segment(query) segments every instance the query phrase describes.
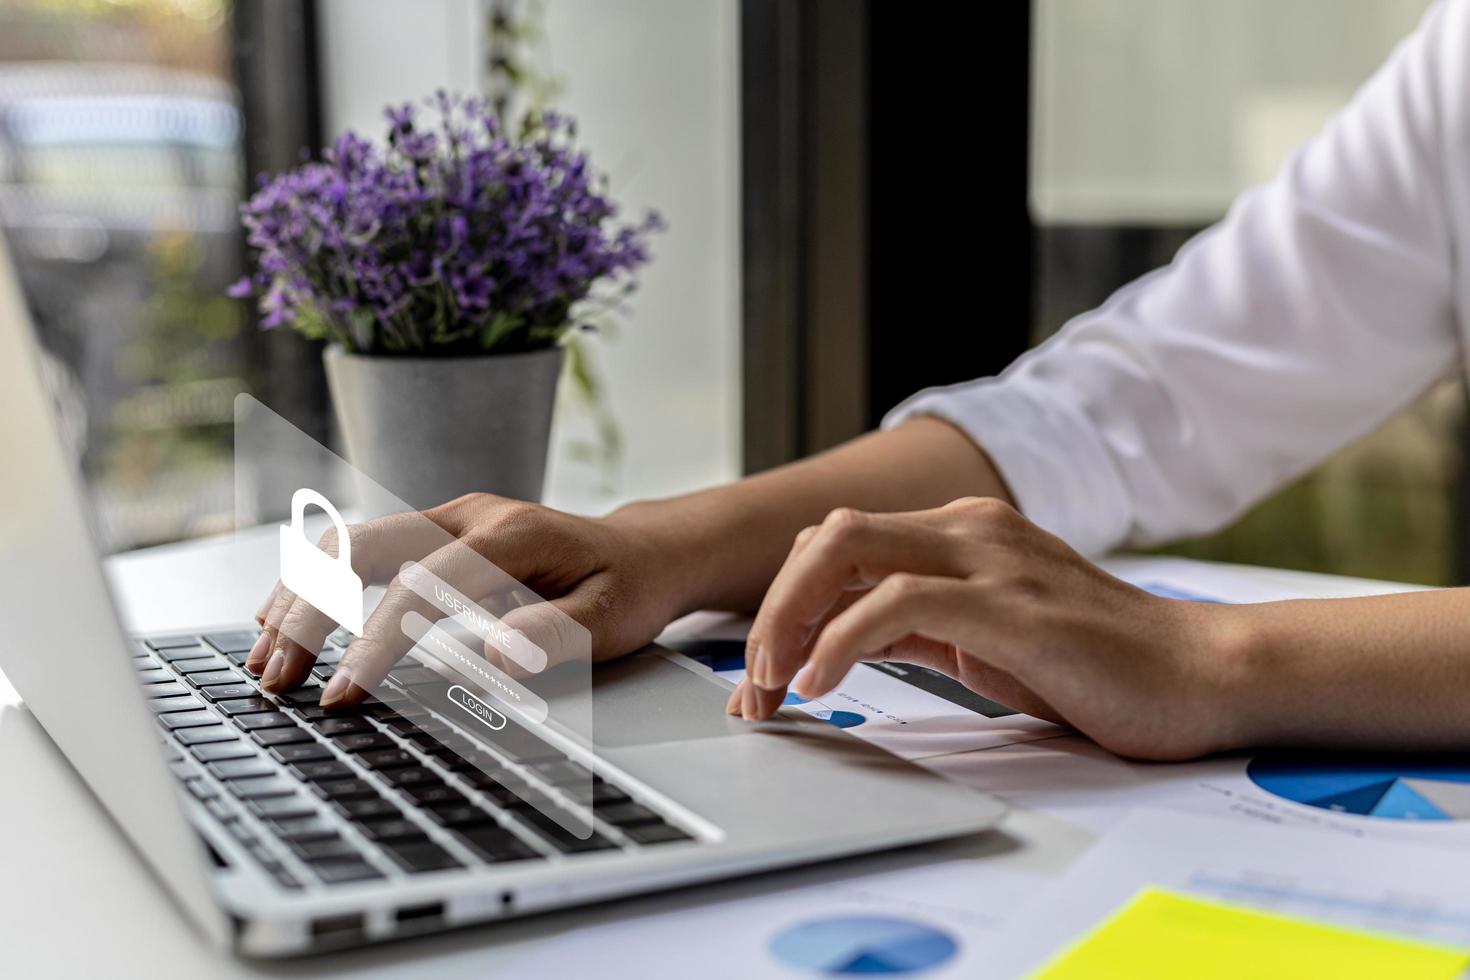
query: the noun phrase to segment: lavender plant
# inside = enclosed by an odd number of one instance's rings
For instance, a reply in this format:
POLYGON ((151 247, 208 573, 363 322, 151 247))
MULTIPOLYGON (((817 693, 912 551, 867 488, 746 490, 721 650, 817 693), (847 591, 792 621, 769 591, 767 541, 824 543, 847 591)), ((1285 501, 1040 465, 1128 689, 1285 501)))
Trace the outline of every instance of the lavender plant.
POLYGON ((383 355, 446 356, 527 351, 556 345, 568 331, 616 310, 619 298, 636 288, 635 271, 648 260, 647 237, 663 226, 656 212, 635 224, 619 222, 604 179, 575 145, 575 123, 553 111, 529 116, 514 136, 507 134, 482 100, 440 93, 425 103, 438 114, 435 126, 421 127, 415 106, 389 107, 386 147, 345 132, 323 156, 263 182, 241 211, 256 271, 230 288, 235 297, 256 297, 264 329, 288 325, 309 337, 333 340, 356 352, 383 355))

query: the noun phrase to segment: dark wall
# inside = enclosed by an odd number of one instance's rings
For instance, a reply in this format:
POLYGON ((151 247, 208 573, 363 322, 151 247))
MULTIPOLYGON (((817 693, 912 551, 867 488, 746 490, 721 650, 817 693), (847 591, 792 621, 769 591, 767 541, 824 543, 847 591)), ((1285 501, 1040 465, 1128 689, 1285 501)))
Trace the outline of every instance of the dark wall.
POLYGON ((870 368, 869 423, 875 425, 887 409, 922 387, 997 373, 1027 348, 1033 321, 1033 231, 1028 208, 1030 68, 1030 3, 1013 1, 981 5, 872 4, 870 53, 871 71, 870 368))

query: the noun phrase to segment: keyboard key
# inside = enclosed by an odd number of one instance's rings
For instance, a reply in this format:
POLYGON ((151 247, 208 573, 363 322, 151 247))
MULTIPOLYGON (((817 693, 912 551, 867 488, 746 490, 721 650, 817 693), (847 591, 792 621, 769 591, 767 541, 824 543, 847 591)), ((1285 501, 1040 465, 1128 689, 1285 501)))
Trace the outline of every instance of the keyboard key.
POLYGON ((313 741, 273 747, 270 751, 270 755, 278 761, 285 764, 326 760, 331 760, 335 758, 331 750, 317 742, 313 741))
POLYGON ((187 779, 193 776, 195 771, 189 763, 181 759, 169 763, 169 769, 175 776, 181 779, 187 779))
POLYGON ((396 749, 395 743, 385 735, 377 732, 342 735, 333 739, 333 743, 336 748, 355 754, 385 749, 396 749))
POLYGON ((205 634, 204 638, 205 642, 222 653, 248 652, 254 644, 259 632, 251 630, 240 630, 205 634))
POLYGON ((554 758, 565 758, 564 753, 547 743, 513 720, 509 720, 502 729, 492 732, 482 728, 476 731, 476 735, 513 760, 524 763, 554 758))
POLYGON ((356 775, 351 768, 336 760, 310 761, 293 764, 290 769, 300 779, 310 782, 348 778, 356 775))
POLYGON ((172 730, 195 727, 214 726, 219 724, 219 718, 211 712, 206 710, 199 710, 159 715, 158 719, 164 726, 172 730))
POLYGON ((155 666, 150 662, 145 668, 138 671, 137 676, 140 684, 146 685, 159 684, 174 681, 174 675, 165 669, 155 666))
POLYGON ((144 642, 155 651, 195 647, 199 645, 198 636, 191 634, 149 638, 144 642))
POLYGON ((234 795, 242 799, 262 801, 272 797, 289 797, 296 794, 298 787, 290 781, 282 777, 271 775, 272 776, 241 778, 228 781, 225 785, 234 795))
POLYGON ((594 832, 589 839, 581 839, 574 836, 551 818, 539 810, 518 810, 518 816, 541 836, 559 850, 565 853, 581 853, 602 850, 614 849, 618 846, 606 838, 594 832))
POLYGON ((315 815, 316 809, 312 804, 301 797, 282 796, 269 798, 252 799, 247 804, 253 813, 259 818, 272 821, 309 817, 315 815))
POLYGON ((623 833, 634 842, 641 844, 655 844, 691 840, 690 836, 682 831, 667 824, 660 823, 623 828, 623 833))
POLYGON ((388 818, 401 818, 400 809, 381 797, 358 799, 338 799, 333 801, 333 809, 346 819, 359 822, 388 818))
POLYGON ((390 857, 406 871, 413 873, 418 873, 462 867, 450 854, 437 844, 427 841, 421 842, 388 842, 381 845, 390 857))
POLYGON ((399 788, 411 786, 436 785, 444 785, 442 777, 427 768, 426 767, 396 768, 382 771, 381 775, 392 785, 399 788))
POLYGON ((296 723, 282 712, 272 711, 273 712, 241 715, 232 719, 240 728, 252 732, 270 728, 296 728, 296 723))
POLYGON ((394 668, 388 675, 389 679, 401 686, 408 687, 429 683, 441 683, 443 679, 439 675, 429 668, 422 666, 400 666, 394 668))
MULTIPOLYGON (((149 708, 157 714, 164 714, 175 712, 191 711, 203 708, 203 703, 187 693, 181 696, 157 698, 148 702, 149 708)), ((215 721, 211 716, 211 722, 215 721)))
POLYGON ((361 717, 327 717, 312 721, 313 726, 320 732, 328 737, 369 732, 373 731, 372 727, 361 717))
POLYGON ((589 802, 597 805, 618 803, 629 800, 628 794, 612 784, 595 778, 591 788, 584 785, 562 787, 562 791, 568 794, 574 801, 585 805, 589 802))
POLYGON ((336 668, 334 665, 326 664, 318 664, 310 673, 319 680, 324 682, 330 679, 335 672, 336 668))
POLYGON ((379 878, 383 875, 365 861, 358 859, 332 859, 310 862, 309 866, 326 884, 333 884, 379 878))
POLYGON ((185 781, 185 788, 197 799, 204 802, 217 798, 219 794, 213 787, 202 779, 194 778, 185 781))
POLYGON ((278 706, 273 702, 261 696, 253 696, 244 698, 219 701, 216 707, 225 714, 232 717, 237 716, 279 711, 278 706))
POLYGON ((324 799, 335 800, 358 798, 377 797, 377 791, 369 784, 359 779, 353 778, 327 780, 313 783, 311 787, 316 794, 324 799))
POLYGON ((487 862, 505 862, 541 857, 536 851, 509 831, 498 824, 457 829, 454 834, 473 852, 487 862))
POLYGON ((217 655, 212 650, 196 644, 191 646, 160 651, 155 654, 158 659, 173 664, 200 659, 216 659, 217 655))
POLYGON ((359 858, 359 852, 353 845, 339 837, 333 838, 290 843, 291 850, 304 861, 310 862, 328 859, 359 858))
POLYGON ((188 688, 181 684, 175 683, 157 683, 145 685, 142 690, 146 698, 153 699, 171 698, 187 696, 189 692, 188 688))
MULTIPOLYGON (((201 745, 211 743, 234 742, 239 738, 237 733, 217 723, 217 719, 211 714, 210 719, 211 723, 210 727, 189 728, 176 732, 175 736, 179 742, 187 746, 201 745)), ((167 716, 175 718, 179 716, 167 716)))
POLYGON ((238 821, 239 817, 227 803, 221 797, 205 802, 206 807, 216 820, 228 825, 238 821))
POLYGON ((363 833, 368 839, 378 842, 393 840, 426 839, 426 835, 418 825, 405 819, 389 819, 362 823, 360 826, 363 833))
POLYGON ((234 734, 230 732, 232 741, 198 745, 190 749, 192 755, 201 762, 205 763, 254 757, 257 753, 249 744, 237 738, 234 734))
MULTIPOLYGON (((255 690, 249 685, 242 683, 224 683, 205 686, 200 686, 200 694, 209 701, 216 702, 247 698, 255 695, 255 690)), ((190 683, 197 683, 196 678, 203 675, 194 675, 190 683)))
POLYGON ((625 802, 595 809, 597 816, 609 823, 622 827, 638 824, 657 822, 662 822, 660 815, 643 805, 632 802, 625 802))
POLYGON ((589 769, 569 760, 555 760, 534 765, 530 768, 540 779, 555 786, 574 784, 582 782, 590 783, 592 775, 589 769))
POLYGON ((437 785, 413 786, 405 787, 402 791, 407 797, 420 806, 426 806, 444 804, 464 803, 467 799, 461 793, 441 783, 437 785))
POLYGON ((311 686, 285 692, 276 696, 283 704, 293 707, 297 707, 305 705, 317 705, 321 696, 322 688, 311 686))
POLYGON ((479 808, 466 803, 448 803, 425 806, 425 812, 434 822, 441 826, 455 828, 477 826, 496 822, 489 814, 479 808))
POLYGON ((396 748, 384 750, 373 751, 362 753, 358 759, 365 765, 374 770, 382 770, 420 765, 419 760, 409 752, 396 748))
POLYGON ((253 731, 250 736, 257 744, 268 748, 282 745, 315 742, 310 733, 296 726, 253 731))
POLYGON ((217 778, 223 780, 229 780, 260 776, 274 776, 277 772, 276 767, 268 760, 257 757, 226 760, 208 763, 207 769, 217 778))
POLYGON ((224 662, 217 657, 212 656, 204 659, 192 659, 173 663, 174 669, 186 675, 197 674, 225 669, 224 662))
MULTIPOLYGON (((185 680, 190 684, 196 687, 242 683, 242 677, 233 670, 223 669, 211 669, 192 672, 185 676, 185 680)), ((252 687, 247 693, 252 695, 256 693, 252 687)))
POLYGON ((271 826, 277 837, 288 844, 337 838, 339 836, 336 830, 330 823, 318 816, 275 820, 271 822, 271 826))

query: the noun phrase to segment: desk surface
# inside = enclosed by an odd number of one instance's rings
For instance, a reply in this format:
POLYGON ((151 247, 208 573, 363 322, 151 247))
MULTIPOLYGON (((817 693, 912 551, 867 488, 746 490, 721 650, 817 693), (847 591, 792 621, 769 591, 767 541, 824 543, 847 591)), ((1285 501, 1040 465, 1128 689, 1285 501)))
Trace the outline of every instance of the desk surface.
MULTIPOLYGON (((550 936, 582 925, 620 921, 686 906, 966 854, 985 854, 1000 866, 1047 872, 1061 872, 1094 838, 1084 829, 1035 811, 1015 807, 998 831, 969 840, 649 896, 321 958, 283 963, 250 963, 220 956, 201 941, 128 846, 7 682, 0 675, 0 869, 0 965, 14 976, 197 977, 335 975, 444 978, 495 975, 550 936)), ((183 630, 247 620, 260 596, 241 594, 241 582, 271 578, 275 544, 270 534, 161 547, 114 558, 107 563, 128 628, 141 631, 183 630)), ((1339 595, 1394 591, 1395 585, 1255 568, 1248 572, 1264 584, 1308 595, 1339 595)), ((1122 556, 1103 563, 1121 571, 1133 560, 1122 556)))

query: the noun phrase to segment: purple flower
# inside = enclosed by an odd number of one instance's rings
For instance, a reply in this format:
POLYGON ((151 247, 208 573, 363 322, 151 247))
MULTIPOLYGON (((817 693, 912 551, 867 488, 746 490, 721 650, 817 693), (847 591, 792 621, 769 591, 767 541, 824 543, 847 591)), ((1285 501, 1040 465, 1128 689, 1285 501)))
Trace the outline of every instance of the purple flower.
POLYGON ((421 129, 414 105, 386 107, 387 141, 381 147, 347 131, 318 159, 262 181, 241 212, 256 271, 230 287, 230 296, 255 296, 265 329, 288 324, 310 337, 331 339, 362 352, 451 354, 526 350, 552 345, 584 319, 589 307, 632 291, 635 271, 648 260, 647 238, 664 226, 655 213, 636 224, 619 223, 616 208, 602 191, 605 180, 574 145, 575 125, 570 118, 549 112, 525 126, 519 139, 508 138, 482 100, 440 93, 425 101, 436 115, 435 126, 421 129))

